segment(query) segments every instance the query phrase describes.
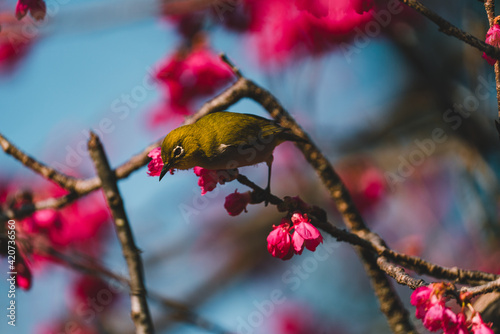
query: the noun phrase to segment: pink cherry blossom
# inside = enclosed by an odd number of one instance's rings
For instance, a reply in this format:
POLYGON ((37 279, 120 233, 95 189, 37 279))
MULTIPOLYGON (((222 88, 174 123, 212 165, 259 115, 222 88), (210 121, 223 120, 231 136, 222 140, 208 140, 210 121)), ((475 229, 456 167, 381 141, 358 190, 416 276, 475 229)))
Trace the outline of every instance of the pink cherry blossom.
POLYGON ((195 174, 199 177, 198 184, 201 188, 201 194, 203 195, 215 189, 217 183, 222 184, 234 180, 238 175, 238 170, 236 169, 227 170, 223 169, 219 170, 211 170, 196 166, 193 170, 195 174))
POLYGON ((447 309, 448 315, 448 319, 443 328, 444 332, 443 334, 469 334, 468 328, 469 326, 466 317, 463 313, 459 313, 455 315, 450 309, 447 309))
POLYGON ((201 194, 204 195, 208 192, 214 190, 218 182, 218 178, 217 171, 215 170, 211 170, 200 167, 199 168, 198 166, 193 169, 195 174, 199 177, 198 184, 201 188, 201 194))
POLYGON ((157 147, 149 152, 147 156, 151 158, 151 160, 148 164, 148 175, 151 176, 160 176, 162 169, 164 165, 161 155, 161 147, 157 147))
POLYGON ((430 298, 431 295, 433 290, 431 286, 423 286, 418 288, 412 293, 410 301, 412 305, 416 306, 416 317, 419 319, 423 319, 425 315, 430 298))
POLYGON ((15 12, 17 19, 22 19, 29 12, 31 16, 36 20, 43 20, 46 14, 46 3, 42 0, 18 0, 15 12))
POLYGON ((311 0, 295 0, 295 5, 300 11, 304 10, 308 12, 314 16, 318 18, 321 18, 327 16, 329 11, 329 3, 325 1, 311 0))
POLYGON ((250 202, 251 196, 249 191, 242 193, 238 193, 237 190, 235 192, 227 196, 225 200, 224 206, 227 211, 229 215, 234 216, 238 215, 244 211, 247 212, 246 207, 250 202))
POLYGON ((325 0, 295 1, 295 6, 286 0, 246 0, 251 14, 251 20, 250 29, 253 33, 251 37, 253 43, 252 48, 259 52, 260 60, 265 64, 277 64, 285 65, 288 60, 301 57, 321 54, 334 48, 343 42, 349 42, 356 34, 355 28, 361 28, 373 19, 371 6, 373 1, 359 0, 345 0, 333 1, 325 0))
POLYGON ((268 250, 271 255, 279 258, 283 260, 290 259, 293 255, 293 249, 291 245, 290 225, 286 219, 284 218, 279 226, 273 226, 273 230, 267 238, 268 246, 268 250))
POLYGON ((479 313, 475 311, 475 313, 471 320, 472 326, 472 330, 473 334, 494 334, 494 333, 490 326, 484 323, 479 313))
POLYGON ((443 327, 443 323, 446 318, 446 308, 443 301, 439 299, 435 296, 432 296, 430 303, 424 318, 423 319, 423 323, 426 328, 431 331, 437 331, 443 327))
MULTIPOLYGON (((493 24, 489 29, 487 33, 485 42, 490 45, 497 47, 500 47, 500 25, 498 24, 493 24)), ((495 64, 497 60, 489 56, 485 53, 483 53, 483 58, 487 60, 487 61, 490 65, 494 65, 495 64)))
POLYGON ((3 72, 8 72, 13 70, 18 63, 27 53, 35 40, 31 34, 22 33, 24 28, 25 30, 26 22, 20 22, 13 17, 10 13, 0 12, 0 20, 1 24, 0 35, 0 70, 3 72))
POLYGON ((101 293, 106 290, 106 307, 101 311, 105 311, 111 307, 118 300, 119 296, 115 292, 104 280, 96 276, 88 275, 81 275, 72 286, 72 294, 69 295, 70 298, 69 303, 76 312, 83 307, 90 304, 93 299, 98 298, 105 294, 101 293))
POLYGON ((318 245, 323 242, 323 238, 319 231, 310 223, 310 219, 305 215, 297 212, 292 215, 291 220, 293 224, 294 230, 292 237, 293 245, 294 249, 297 254, 301 254, 305 246, 309 251, 315 251, 318 245))
POLYGON ((169 119, 168 115, 175 114, 186 115, 192 112, 194 108, 193 103, 199 99, 213 94, 233 78, 232 72, 226 64, 215 54, 202 43, 200 43, 189 50, 182 50, 169 57, 160 68, 156 74, 156 77, 165 92, 167 97, 167 101, 164 108, 157 108, 152 118, 159 121, 169 119))

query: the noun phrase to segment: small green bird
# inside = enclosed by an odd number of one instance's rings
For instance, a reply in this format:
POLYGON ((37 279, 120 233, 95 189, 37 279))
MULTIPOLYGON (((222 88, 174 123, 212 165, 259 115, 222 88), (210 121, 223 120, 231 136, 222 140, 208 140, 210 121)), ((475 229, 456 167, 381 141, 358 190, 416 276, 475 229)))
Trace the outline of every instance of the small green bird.
POLYGON ((189 169, 197 166, 212 170, 225 169, 231 169, 266 162, 269 169, 267 191, 270 191, 271 166, 275 147, 285 141, 305 142, 307 141, 292 133, 290 129, 282 127, 275 121, 254 115, 223 111, 208 114, 192 124, 182 126, 171 131, 165 138, 161 146, 161 156, 164 163, 159 180, 171 169, 189 169))

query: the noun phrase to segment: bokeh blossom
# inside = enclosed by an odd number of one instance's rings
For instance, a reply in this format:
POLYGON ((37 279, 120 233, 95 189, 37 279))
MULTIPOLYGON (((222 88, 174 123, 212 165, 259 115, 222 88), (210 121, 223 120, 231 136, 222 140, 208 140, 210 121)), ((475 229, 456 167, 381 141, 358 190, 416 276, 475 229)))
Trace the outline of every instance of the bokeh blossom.
POLYGON ((166 95, 166 101, 162 108, 157 108, 151 117, 151 125, 156 125, 168 119, 173 115, 187 115, 193 112, 195 103, 199 99, 211 95, 228 83, 233 78, 233 74, 227 65, 215 54, 203 44, 194 46, 192 49, 179 51, 167 58, 156 73, 156 77, 166 95))
POLYGON ((12 14, 4 12, 0 12, 0 71, 5 72, 12 71, 17 63, 22 59, 32 45, 35 40, 33 34, 27 34, 23 29, 23 23, 16 20, 12 14))
POLYGON ((31 17, 32 17, 36 20, 43 20, 46 14, 46 5, 44 0, 18 0, 15 12, 17 19, 21 19, 29 13, 31 17))
MULTIPOLYGON (((33 270, 42 268, 49 262, 61 262, 56 253, 69 252, 77 252, 90 256, 98 256, 104 249, 104 242, 108 232, 110 217, 103 198, 100 194, 96 193, 87 196, 58 210, 48 208, 36 211, 27 217, 16 221, 16 260, 17 282, 18 286, 24 289, 29 289, 33 283, 33 270)), ((15 191, 15 184, 7 186, 0 190, 0 210, 8 209, 17 210, 27 206, 31 206, 35 200, 39 200, 48 197, 57 197, 68 193, 59 187, 52 184, 34 184, 32 189, 23 191, 15 191)))
POLYGON ((317 55, 333 49, 341 43, 349 41, 356 33, 355 28, 359 28, 368 22, 372 20, 372 2, 361 0, 346 0, 336 1, 320 0, 308 1, 296 0, 292 6, 290 1, 280 0, 265 1, 261 0, 248 0, 252 19, 250 26, 251 36, 253 46, 259 53, 261 61, 265 63, 279 63, 284 64, 290 59, 312 55, 317 55))

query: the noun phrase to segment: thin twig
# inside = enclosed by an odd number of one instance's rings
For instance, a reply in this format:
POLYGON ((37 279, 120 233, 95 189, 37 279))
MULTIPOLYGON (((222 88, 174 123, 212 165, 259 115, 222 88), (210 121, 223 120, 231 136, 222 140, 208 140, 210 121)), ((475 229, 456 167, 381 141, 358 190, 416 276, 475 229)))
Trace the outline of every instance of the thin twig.
MULTIPOLYGON (((309 144, 298 144, 300 148, 310 163, 315 168, 329 190, 345 220, 346 224, 354 233, 337 229, 333 234, 337 239, 362 247, 364 250, 358 250, 363 258, 377 290, 381 291, 379 298, 384 307, 389 313, 399 307, 399 300, 380 270, 374 268, 375 259, 373 252, 417 272, 461 282, 480 282, 491 281, 499 277, 495 275, 481 272, 464 270, 456 268, 445 268, 427 262, 421 259, 400 254, 387 248, 381 238, 367 229, 359 213, 353 205, 348 192, 326 158, 321 153, 305 133, 284 109, 271 93, 263 89, 251 81, 241 76, 234 84, 219 95, 206 103, 196 114, 186 120, 183 124, 189 124, 209 113, 222 110, 234 104, 244 97, 249 97, 263 106, 275 118, 284 126, 291 128, 298 135, 309 140, 309 144)), ((37 209, 53 206, 58 207, 65 205, 74 199, 100 187, 102 182, 99 177, 82 180, 78 180, 77 192, 68 197, 46 200, 35 203, 34 207, 23 212, 33 212, 37 209)), ((146 156, 150 150, 159 145, 158 141, 139 153, 110 173, 118 179, 128 176, 134 171, 144 166, 150 159, 146 156)), ((386 314, 393 329, 401 328, 401 322, 408 323, 405 310, 398 314, 386 314)), ((390 274, 395 271, 385 264, 382 269, 390 274)), ((412 332, 412 328, 408 326, 407 331, 412 332)), ((13 212, 14 216, 22 211, 13 212)), ((334 225, 330 225, 329 232, 334 225)))
POLYGON ((62 173, 57 171, 53 168, 47 166, 29 156, 10 143, 5 137, 0 134, 0 145, 5 152, 21 162, 24 165, 45 178, 52 181, 56 183, 65 189, 70 191, 75 190, 75 187, 77 179, 66 175, 62 173))
POLYGON ((377 258, 377 263, 379 267, 396 280, 400 284, 405 285, 409 287, 413 290, 425 284, 424 280, 420 279, 419 280, 415 279, 410 276, 405 272, 404 268, 397 266, 387 261, 387 258, 381 256, 377 258))
MULTIPOLYGON (((338 229, 334 226, 329 224, 317 225, 339 240, 361 246, 386 257, 395 262, 419 273, 443 279, 454 280, 460 283, 467 284, 496 280, 499 276, 483 272, 443 267, 426 261, 417 257, 413 257, 393 251, 380 242, 378 236, 372 239, 373 234, 360 233, 353 233, 338 229), (358 237, 359 234, 364 238, 358 237)), ((0 219, 5 220, 17 218, 23 218, 30 215, 37 210, 49 208, 57 209, 63 207, 78 198, 100 187, 100 180, 97 176, 86 180, 78 180, 80 192, 67 194, 58 198, 51 198, 38 201, 33 204, 27 205, 16 211, 0 212, 0 219)), ((222 110, 237 102, 248 94, 248 80, 242 77, 230 87, 219 95, 204 104, 196 114, 186 120, 183 124, 190 124, 205 115, 212 112, 222 110)), ((147 156, 150 150, 158 146, 161 140, 158 140, 115 169, 115 176, 119 179, 127 176, 145 165, 149 160, 147 156)), ((243 183, 255 190, 259 187, 247 179, 243 183)), ((241 177, 239 181, 245 180, 241 177)))
POLYGON ((414 0, 398 0, 405 4, 414 9, 434 22, 438 26, 440 31, 446 34, 457 38, 479 50, 484 52, 491 57, 496 59, 500 59, 500 49, 487 44, 481 40, 462 30, 452 24, 428 8, 418 1, 414 0))
POLYGON ((232 71, 236 76, 238 79, 243 77, 242 73, 241 72, 231 61, 227 56, 225 53, 220 54, 220 56, 223 62, 224 62, 229 66, 232 71))
POLYGON ((461 293, 468 293, 472 296, 471 297, 495 291, 500 291, 500 278, 496 280, 479 286, 473 287, 462 287, 460 290, 461 293))
MULTIPOLYGON (((340 242, 346 242, 352 245, 359 246, 384 258, 383 260, 377 260, 379 267, 391 276, 395 278, 398 283, 402 284, 401 276, 395 277, 392 275, 400 269, 395 269, 389 266, 387 259, 388 259, 420 274, 431 276, 435 278, 449 280, 463 284, 478 284, 478 282, 485 282, 494 281, 500 279, 499 275, 479 271, 458 269, 457 267, 449 268, 434 264, 420 258, 399 253, 389 248, 384 244, 379 242, 378 236, 372 233, 361 233, 361 236, 337 227, 325 220, 318 219, 315 215, 313 211, 307 212, 310 216, 312 224, 324 231, 340 242)), ((240 183, 249 187, 259 194, 266 194, 265 190, 251 181, 240 173, 237 178, 240 183)), ((280 198, 272 194, 268 198, 270 203, 279 207, 284 201, 280 198)), ((410 283, 409 287, 414 289, 416 282, 406 281, 410 283)))
MULTIPOLYGON (((271 93, 246 79, 247 96, 259 103, 283 126, 292 130, 294 134, 306 140, 309 143, 296 143, 297 147, 301 150, 305 158, 316 171, 330 194, 347 227, 355 233, 370 233, 359 212, 353 203, 347 188, 326 158, 299 125, 275 98, 271 93)), ((409 315, 385 274, 377 265, 373 253, 361 248, 355 247, 363 263, 379 301, 382 312, 384 313, 393 332, 398 333, 416 333, 415 328, 409 319, 409 315)))
POLYGON ((94 163, 98 176, 101 181, 103 191, 114 220, 116 232, 121 245, 123 254, 129 270, 130 279, 131 315, 136 327, 136 333, 145 334, 150 334, 154 333, 153 322, 149 310, 146 298, 147 293, 145 287, 143 273, 143 267, 139 249, 135 245, 133 234, 125 211, 123 202, 117 186, 115 173, 111 169, 103 147, 97 135, 91 132, 88 146, 90 155, 94 163))

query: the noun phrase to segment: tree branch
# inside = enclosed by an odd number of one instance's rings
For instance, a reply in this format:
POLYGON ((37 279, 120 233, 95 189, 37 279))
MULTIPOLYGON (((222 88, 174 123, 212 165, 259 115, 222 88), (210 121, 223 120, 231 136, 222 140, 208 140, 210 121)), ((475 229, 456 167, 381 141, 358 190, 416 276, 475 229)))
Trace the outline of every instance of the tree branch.
POLYGON ((116 232, 122 248, 123 254, 129 270, 130 279, 131 315, 136 327, 136 333, 145 334, 149 334, 154 333, 153 325, 146 298, 146 291, 144 282, 142 261, 140 255, 140 250, 136 247, 130 225, 124 207, 123 201, 119 192, 116 181, 116 175, 111 169, 103 147, 97 135, 91 132, 88 147, 90 155, 94 163, 98 176, 101 181, 103 191, 114 220, 116 232))
POLYGON ((495 17, 495 1, 493 0, 485 0, 484 3, 485 8, 487 15, 490 27, 493 26, 495 17))
MULTIPOLYGON (((305 158, 316 171, 330 194, 347 227, 360 235, 371 233, 366 226, 359 212, 353 203, 350 195, 346 187, 327 159, 298 124, 274 97, 271 93, 255 84, 251 80, 246 80, 247 96, 260 104, 283 126, 290 129, 298 136, 305 139, 307 143, 296 143, 297 147, 301 150, 305 158)), ((379 300, 380 306, 387 319, 392 331, 396 333, 415 333, 414 325, 410 322, 408 313, 384 273, 377 265, 373 254, 365 250, 355 247, 369 276, 376 295, 379 300)))
MULTIPOLYGON (((355 245, 364 262, 365 267, 371 278, 382 308, 388 319, 392 330, 398 332, 403 328, 407 332, 414 331, 408 319, 406 310, 402 308, 398 297, 394 292, 389 282, 381 270, 394 277, 398 283, 405 282, 415 287, 419 281, 413 281, 404 274, 396 267, 388 263, 387 259, 420 273, 470 284, 482 284, 486 282, 496 280, 499 276, 483 272, 441 267, 418 258, 400 254, 388 248, 380 237, 368 229, 358 211, 354 206, 345 186, 328 161, 296 122, 286 111, 271 93, 245 78, 227 58, 225 60, 240 76, 234 84, 219 95, 206 103, 202 107, 197 113, 185 120, 184 124, 189 124, 209 113, 226 109, 244 97, 248 97, 260 104, 277 120, 284 126, 289 128, 297 135, 308 140, 307 144, 297 144, 309 162, 315 169, 329 191, 345 221, 346 225, 352 232, 341 230, 327 223, 323 224, 318 223, 318 227, 323 229, 338 239, 355 245), (386 257, 380 261, 380 256, 386 257)), ((3 214, 9 217, 18 217, 23 214, 28 215, 38 209, 50 207, 59 208, 69 203, 75 199, 101 187, 101 180, 112 180, 116 189, 116 180, 126 177, 136 170, 144 166, 150 160, 147 156, 150 150, 160 145, 160 139, 113 171, 108 166, 106 170, 107 175, 104 179, 100 176, 83 180, 76 180, 75 192, 59 198, 40 201, 29 207, 24 207, 17 211, 3 214)), ((255 186, 247 179, 240 177, 239 181, 256 190, 255 186)), ((134 245, 132 253, 138 252, 134 245)), ((110 187, 103 185, 103 189, 110 187)), ((112 195, 110 202, 114 200, 112 195)))
POLYGON ((382 256, 377 258, 377 263, 379 267, 387 273, 387 274, 395 279, 397 283, 407 286, 414 290, 419 287, 426 284, 422 279, 417 280, 408 275, 402 267, 396 266, 388 262, 386 258, 382 256))
POLYGON ((414 0, 398 0, 407 5, 420 13, 428 18, 435 23, 439 27, 439 31, 451 36, 455 37, 460 40, 470 45, 479 50, 484 52, 491 57, 496 59, 500 59, 500 49, 487 44, 481 40, 462 30, 452 24, 428 8, 418 1, 414 0))
POLYGON ((460 290, 461 293, 470 293, 471 297, 495 291, 500 291, 500 278, 498 278, 498 279, 479 286, 473 287, 462 287, 460 290))
POLYGON ((0 134, 0 145, 5 152, 21 162, 24 165, 38 174, 49 180, 53 181, 65 189, 70 191, 74 191, 76 185, 77 179, 66 175, 57 171, 56 170, 41 163, 26 154, 10 143, 4 136, 0 134))

